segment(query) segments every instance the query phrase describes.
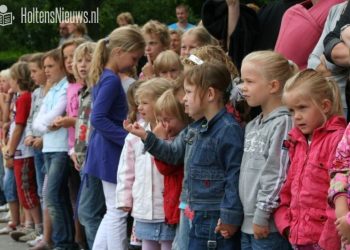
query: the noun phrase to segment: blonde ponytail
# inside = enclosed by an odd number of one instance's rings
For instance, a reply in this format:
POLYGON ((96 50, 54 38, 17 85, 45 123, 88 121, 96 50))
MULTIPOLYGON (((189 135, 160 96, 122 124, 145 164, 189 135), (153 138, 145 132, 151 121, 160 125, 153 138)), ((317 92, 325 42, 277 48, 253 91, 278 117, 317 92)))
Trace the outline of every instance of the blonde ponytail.
POLYGON ((99 78, 102 73, 103 69, 107 62, 108 58, 108 54, 106 46, 105 39, 100 39, 97 44, 96 48, 94 51, 90 68, 90 74, 89 72, 88 82, 89 86, 93 86, 97 84, 99 78))
POLYGON ((333 95, 333 99, 332 114, 341 115, 345 114, 344 113, 344 112, 341 100, 341 95, 340 90, 338 85, 335 80, 329 79, 327 80, 333 95))

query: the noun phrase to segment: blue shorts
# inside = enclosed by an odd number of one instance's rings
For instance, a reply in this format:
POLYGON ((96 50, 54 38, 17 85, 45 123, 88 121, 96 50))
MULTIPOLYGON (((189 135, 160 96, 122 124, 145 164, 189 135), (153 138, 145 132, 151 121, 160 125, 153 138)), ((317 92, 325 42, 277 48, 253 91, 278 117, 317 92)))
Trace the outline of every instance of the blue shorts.
POLYGON ((5 167, 4 187, 4 192, 6 199, 7 202, 13 202, 18 200, 17 193, 15 178, 14 173, 13 167, 12 169, 5 167))
POLYGON ((176 227, 172 225, 170 226, 164 223, 165 222, 157 223, 148 223, 144 222, 136 221, 135 228, 135 233, 137 238, 141 240, 163 241, 170 241, 174 240, 176 227))

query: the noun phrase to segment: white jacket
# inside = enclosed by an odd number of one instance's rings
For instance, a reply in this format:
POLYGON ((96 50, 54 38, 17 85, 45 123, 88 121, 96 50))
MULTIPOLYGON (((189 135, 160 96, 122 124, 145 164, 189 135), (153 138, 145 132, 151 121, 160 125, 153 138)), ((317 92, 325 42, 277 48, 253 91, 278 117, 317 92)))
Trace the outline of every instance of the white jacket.
POLYGON ((164 220, 165 218, 163 204, 163 198, 164 182, 163 177, 159 172, 155 165, 153 157, 148 152, 144 152, 144 145, 141 140, 141 139, 129 133, 125 139, 125 143, 120 158, 117 175, 116 202, 116 207, 132 207, 132 215, 135 219, 150 220, 164 220))

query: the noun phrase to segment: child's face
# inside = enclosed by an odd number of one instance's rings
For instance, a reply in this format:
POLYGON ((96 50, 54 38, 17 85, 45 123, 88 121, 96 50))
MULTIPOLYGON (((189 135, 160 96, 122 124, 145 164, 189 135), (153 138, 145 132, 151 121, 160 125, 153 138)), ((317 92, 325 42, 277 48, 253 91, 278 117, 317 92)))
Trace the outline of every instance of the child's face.
POLYGON ((159 77, 162 77, 170 80, 174 80, 180 75, 181 71, 178 66, 174 66, 170 68, 171 69, 161 71, 160 73, 159 71, 159 77))
POLYGON ((114 61, 116 65, 116 73, 122 72, 120 73, 122 73, 131 69, 136 66, 140 58, 143 54, 144 53, 143 50, 138 50, 140 51, 129 51, 131 52, 120 51, 120 53, 116 53, 115 59, 114 61))
POLYGON ((31 62, 30 64, 29 62, 30 75, 33 81, 38 85, 42 85, 46 83, 46 76, 44 70, 39 67, 37 63, 33 62, 31 62))
POLYGON ((85 55, 78 58, 78 59, 76 63, 76 68, 78 73, 81 80, 85 80, 87 78, 89 70, 90 70, 91 61, 92 59, 90 55, 85 55))
POLYGON ((0 82, 0 86, 1 92, 6 93, 7 93, 10 88, 10 79, 9 79, 5 77, 1 77, 0 82))
POLYGON ((194 119, 196 119, 199 117, 204 117, 203 106, 201 102, 201 98, 199 96, 197 87, 193 85, 188 84, 186 80, 185 79, 184 86, 185 95, 183 98, 185 107, 185 111, 188 115, 194 119))
POLYGON ((180 54, 181 48, 181 40, 179 35, 175 33, 174 33, 170 35, 171 40, 170 43, 170 49, 177 53, 178 54, 180 54))
POLYGON ((144 34, 144 38, 146 43, 145 52, 146 55, 149 56, 152 62, 155 60, 159 53, 160 53, 166 49, 163 45, 160 40, 159 35, 153 34, 144 34))
POLYGON ((259 65, 249 62, 243 62, 241 70, 241 77, 243 81, 242 88, 243 95, 247 102, 249 106, 253 107, 262 106, 267 102, 270 96, 269 89, 269 82, 262 74, 258 68, 259 65))
POLYGON ((179 119, 174 115, 166 113, 167 112, 162 112, 160 117, 159 118, 160 121, 165 130, 166 130, 168 137, 174 137, 187 125, 179 119))
POLYGON ((68 45, 70 46, 66 46, 63 50, 63 55, 64 65, 66 70, 69 74, 73 74, 73 64, 72 66, 73 61, 74 49, 75 51, 76 47, 75 45, 68 45))
POLYGON ((145 96, 144 96, 140 98, 138 104, 138 111, 142 118, 147 122, 151 123, 155 122, 154 107, 154 101, 151 97, 145 96))
POLYGON ((64 76, 64 74, 63 69, 62 69, 60 64, 52 58, 50 57, 46 57, 43 64, 44 66, 44 71, 47 78, 47 81, 54 84, 54 83, 58 83, 64 76))
POLYGON ((294 126, 300 129, 303 134, 307 136, 312 136, 313 131, 317 128, 323 125, 327 118, 324 110, 320 107, 310 98, 305 97, 300 94, 299 90, 291 90, 284 94, 284 100, 286 105, 290 111, 292 116, 294 126))
POLYGON ((192 50, 200 46, 196 38, 192 35, 184 35, 182 36, 181 47, 181 57, 189 56, 192 50))

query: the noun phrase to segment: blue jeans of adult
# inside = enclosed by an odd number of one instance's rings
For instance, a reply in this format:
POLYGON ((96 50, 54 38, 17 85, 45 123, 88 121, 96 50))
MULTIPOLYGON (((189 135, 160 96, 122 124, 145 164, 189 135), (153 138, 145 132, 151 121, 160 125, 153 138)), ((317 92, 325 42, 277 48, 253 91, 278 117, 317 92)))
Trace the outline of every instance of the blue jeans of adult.
POLYGON ((191 226, 191 223, 190 219, 186 217, 184 213, 184 209, 180 209, 180 221, 176 229, 176 234, 174 240, 172 244, 172 250, 182 250, 187 249, 189 242, 189 234, 191 226))
POLYGON ((43 154, 41 150, 34 149, 34 160, 36 176, 37 189, 37 193, 40 199, 41 203, 43 198, 42 191, 45 173, 44 155, 43 154))
POLYGON ((213 250, 217 249, 224 250, 240 250, 240 233, 241 232, 237 231, 234 236, 228 239, 224 239, 219 233, 215 233, 215 228, 217 225, 220 214, 220 211, 195 211, 195 213, 190 232, 190 237, 188 249, 205 250, 213 250))
POLYGON ((44 153, 45 166, 47 175, 46 200, 46 204, 48 208, 52 223, 52 240, 55 247, 69 250, 76 249, 76 245, 74 242, 74 236, 73 213, 69 198, 68 184, 69 170, 67 152, 52 152, 48 153, 44 153))
POLYGON ((255 239, 253 234, 250 234, 242 233, 241 240, 241 249, 244 250, 267 250, 265 249, 274 250, 291 250, 292 248, 288 241, 284 238, 277 232, 274 232, 269 234, 267 238, 261 239, 255 239))
POLYGON ((79 201, 78 208, 78 216, 80 223, 84 226, 87 242, 90 250, 92 248, 97 231, 101 222, 106 211, 105 201, 102 184, 101 180, 93 176, 86 174, 82 174, 82 181, 80 187, 79 201))

